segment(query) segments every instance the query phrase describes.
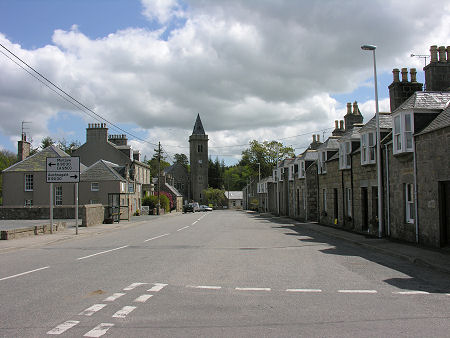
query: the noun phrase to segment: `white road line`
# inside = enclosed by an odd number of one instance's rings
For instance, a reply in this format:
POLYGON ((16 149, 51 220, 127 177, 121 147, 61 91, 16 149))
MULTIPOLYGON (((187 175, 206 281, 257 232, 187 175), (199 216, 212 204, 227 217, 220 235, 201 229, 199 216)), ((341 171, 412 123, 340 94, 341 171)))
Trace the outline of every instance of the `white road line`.
POLYGON ((170 235, 170 233, 167 233, 165 234, 151 238, 148 239, 143 242, 146 242, 156 239, 166 236, 170 235))
POLYGON ((159 283, 152 283, 156 286, 154 286, 150 289, 146 290, 149 292, 158 292, 164 288, 164 287, 168 285, 169 284, 159 283))
POLYGON ((114 293, 114 294, 108 297, 103 300, 105 302, 110 302, 114 301, 120 297, 126 294, 124 293, 114 293))
POLYGON ((143 283, 139 282, 137 283, 133 283, 128 286, 122 290, 127 291, 129 291, 134 289, 139 286, 143 285, 147 285, 149 283, 143 283))
POLYGON ((189 285, 185 286, 188 288, 203 289, 208 289, 217 290, 223 288, 220 286, 198 286, 189 285))
POLYGON ((114 324, 110 323, 100 323, 100 324, 90 331, 85 334, 84 337, 100 337, 104 335, 110 328, 114 326, 114 324))
POLYGON ((124 318, 136 308, 135 306, 125 306, 120 310, 118 311, 111 317, 116 318, 124 318))
POLYGON ((429 294, 429 292, 423 291, 400 291, 398 292, 393 292, 394 294, 407 295, 412 295, 425 294, 429 294))
POLYGON ((186 226, 181 228, 175 231, 178 231, 176 232, 181 231, 185 229, 190 227, 191 226, 186 226))
POLYGON ((338 290, 339 293, 347 293, 364 294, 373 294, 377 293, 377 290, 338 290))
POLYGON ((97 312, 98 311, 104 308, 108 304, 94 304, 94 305, 86 309, 80 313, 78 314, 81 315, 90 316, 97 312))
POLYGON ((51 266, 48 266, 44 267, 32 270, 25 272, 10 276, 2 278, 0 280, 1 281, 17 277, 28 274, 38 271, 46 269, 47 269, 51 266))
POLYGON ((242 291, 271 291, 271 288, 246 288, 236 287, 235 290, 242 291))
POLYGON ((64 332, 78 324, 81 321, 77 321, 69 320, 59 325, 51 330, 47 332, 47 334, 52 335, 58 335, 64 333, 64 332))
POLYGON ((78 258, 77 259, 77 260, 81 260, 92 257, 103 254, 118 250, 128 247, 130 245, 125 245, 127 246, 124 246, 117 248, 109 250, 108 250, 94 254, 78 258))
POLYGON ((198 222, 198 220, 194 222, 191 224, 194 225, 198 222))
POLYGON ((147 301, 147 300, 153 296, 153 295, 148 294, 144 294, 140 296, 134 300, 134 302, 143 303, 147 301))
POLYGON ((288 289, 285 291, 289 292, 293 292, 308 293, 319 293, 323 291, 320 289, 288 289))

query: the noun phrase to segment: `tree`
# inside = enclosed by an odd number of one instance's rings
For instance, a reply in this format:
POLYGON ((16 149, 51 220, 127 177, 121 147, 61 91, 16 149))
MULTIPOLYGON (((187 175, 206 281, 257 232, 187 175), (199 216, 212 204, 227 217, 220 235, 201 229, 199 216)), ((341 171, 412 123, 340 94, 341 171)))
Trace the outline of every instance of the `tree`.
POLYGON ((223 188, 224 184, 224 174, 225 168, 224 163, 221 164, 218 159, 218 157, 217 156, 214 162, 213 162, 211 158, 209 158, 208 165, 208 186, 217 189, 223 188))
POLYGON ((216 189, 209 187, 209 188, 203 191, 203 192, 208 204, 211 204, 215 206, 222 206, 224 205, 226 201, 224 192, 226 191, 220 189, 216 189))
POLYGON ((175 163, 178 163, 186 167, 188 167, 189 163, 188 157, 184 154, 180 153, 179 155, 178 153, 174 155, 175 163))
POLYGON ((2 186, 3 188, 2 179, 2 171, 7 168, 9 167, 18 161, 17 155, 7 150, 0 150, 0 206, 2 203, 2 186))
POLYGON ((68 154, 71 155, 73 151, 80 147, 81 145, 81 143, 79 141, 73 140, 69 143, 63 138, 63 139, 58 141, 57 146, 62 150, 68 154))
POLYGON ((157 178, 158 176, 158 167, 160 167, 161 174, 164 170, 164 169, 170 166, 170 163, 165 160, 166 159, 163 153, 158 151, 158 149, 154 149, 155 153, 152 158, 151 160, 147 161, 147 163, 150 167, 150 172, 152 177, 157 178), (158 156, 160 156, 160 162, 158 165, 158 156))
POLYGON ((54 143, 53 139, 51 137, 48 136, 44 137, 41 141, 40 148, 43 149, 47 148, 49 146, 53 145, 54 143))

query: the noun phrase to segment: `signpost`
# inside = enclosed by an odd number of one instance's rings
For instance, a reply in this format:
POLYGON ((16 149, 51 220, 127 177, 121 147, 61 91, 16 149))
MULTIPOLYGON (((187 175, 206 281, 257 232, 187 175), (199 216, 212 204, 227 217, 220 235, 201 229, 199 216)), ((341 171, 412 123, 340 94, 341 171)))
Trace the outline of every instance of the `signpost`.
POLYGON ((78 234, 78 184, 80 180, 80 164, 79 157, 60 157, 56 158, 46 157, 46 182, 50 184, 50 233, 53 233, 53 183, 75 183, 75 214, 76 230, 76 234, 78 234))

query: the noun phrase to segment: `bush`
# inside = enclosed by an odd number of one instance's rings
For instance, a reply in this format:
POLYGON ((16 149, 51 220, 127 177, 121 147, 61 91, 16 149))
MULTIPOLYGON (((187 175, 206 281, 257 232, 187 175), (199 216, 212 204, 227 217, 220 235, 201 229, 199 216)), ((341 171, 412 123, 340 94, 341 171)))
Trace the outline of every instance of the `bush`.
POLYGON ((163 208, 166 212, 170 212, 170 202, 169 198, 165 195, 161 194, 160 196, 160 200, 161 208, 163 208))
MULTIPOLYGON (((147 206, 151 209, 157 208, 158 200, 158 196, 145 196, 142 201, 142 205, 147 206)), ((163 208, 166 212, 170 212, 170 202, 169 198, 165 195, 161 193, 160 200, 161 208, 163 208)))

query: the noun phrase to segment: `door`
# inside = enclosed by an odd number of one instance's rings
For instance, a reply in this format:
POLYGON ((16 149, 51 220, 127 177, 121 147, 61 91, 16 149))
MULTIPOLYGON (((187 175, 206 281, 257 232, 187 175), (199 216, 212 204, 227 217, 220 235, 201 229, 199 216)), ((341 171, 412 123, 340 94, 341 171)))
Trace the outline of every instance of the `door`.
POLYGON ((441 237, 440 235, 441 241, 441 246, 446 246, 450 245, 450 180, 445 182, 439 182, 439 201, 440 219, 441 237))

